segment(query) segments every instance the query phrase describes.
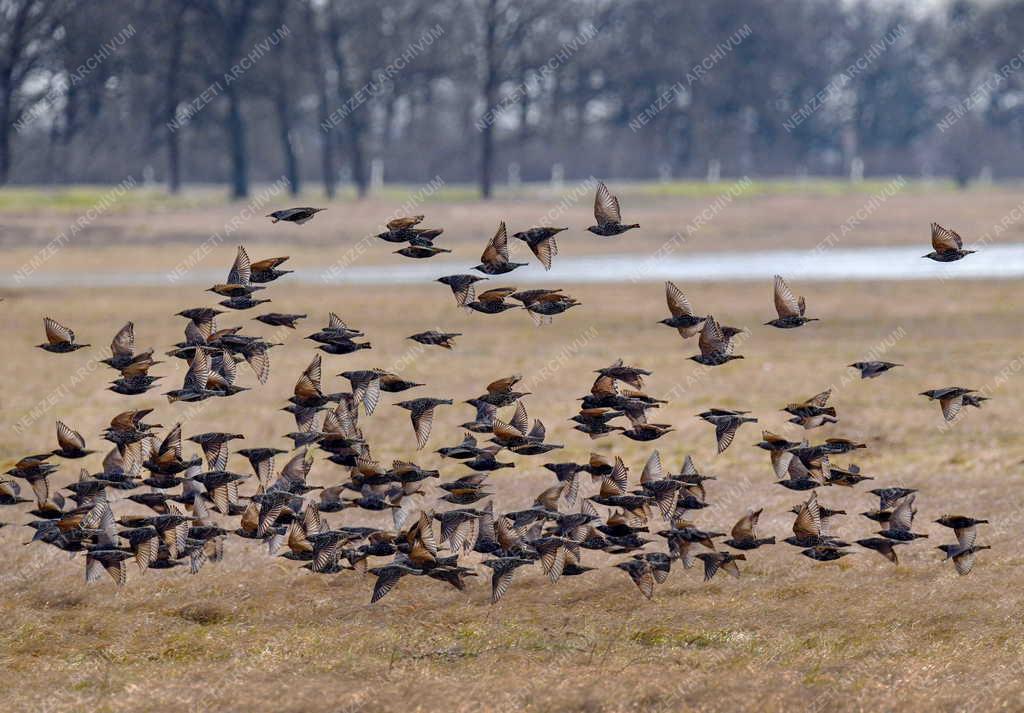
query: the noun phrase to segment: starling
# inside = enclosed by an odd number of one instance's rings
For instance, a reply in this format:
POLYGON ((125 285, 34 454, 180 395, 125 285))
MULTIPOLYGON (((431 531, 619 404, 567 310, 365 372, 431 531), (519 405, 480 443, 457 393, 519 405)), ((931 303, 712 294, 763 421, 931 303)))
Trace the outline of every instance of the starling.
POLYGON ((209 386, 211 371, 210 357, 204 349, 197 349, 189 363, 189 368, 185 376, 182 388, 165 393, 170 403, 178 401, 192 402, 201 401, 211 397, 219 395, 218 391, 211 390, 209 386))
POLYGON ((318 349, 326 353, 334 355, 347 355, 365 349, 372 349, 372 344, 369 342, 356 342, 346 338, 336 338, 321 345, 318 349))
POLYGON ((466 433, 462 442, 456 446, 437 449, 435 452, 446 458, 452 458, 460 460, 468 460, 480 454, 481 450, 478 446, 478 442, 472 433, 466 433))
POLYGON ((634 228, 640 228, 639 224, 622 224, 620 206, 617 197, 612 195, 603 182, 599 182, 595 195, 594 214, 597 225, 588 227, 588 231, 596 235, 609 237, 618 235, 634 228))
POLYGON ((295 314, 273 313, 273 312, 257 316, 252 319, 271 326, 282 326, 292 329, 296 329, 296 322, 307 317, 307 314, 295 314))
POLYGON ((113 380, 107 390, 124 395, 138 395, 146 392, 162 377, 158 376, 138 375, 140 376, 123 377, 113 380))
POLYGON ((425 345, 436 345, 451 350, 454 346, 454 338, 460 336, 462 333, 447 333, 430 330, 409 336, 407 338, 425 345))
POLYGON ((515 570, 520 567, 533 564, 533 560, 515 556, 504 556, 483 560, 481 564, 492 569, 492 590, 491 603, 495 604, 500 601, 510 586, 515 570))
POLYGON ((225 297, 235 298, 249 296, 255 291, 265 289, 261 286, 251 286, 251 261, 243 245, 237 247, 236 257, 228 274, 226 283, 215 285, 207 290, 225 297))
POLYGON ((719 570, 723 571, 735 578, 740 578, 740 571, 736 563, 737 560, 746 560, 745 554, 740 554, 736 555, 725 552, 712 552, 708 553, 700 553, 695 556, 704 562, 704 581, 706 582, 712 579, 719 570))
POLYGON ((675 429, 669 424, 640 423, 636 423, 629 429, 621 430, 622 435, 633 440, 641 442, 652 441, 657 439, 675 429))
POLYGON ((776 476, 781 479, 787 474, 790 460, 794 457, 788 450, 801 444, 792 442, 767 430, 762 430, 762 440, 754 446, 769 451, 771 463, 776 476))
POLYGON ((465 307, 467 303, 475 300, 475 291, 473 284, 479 281, 489 279, 467 274, 456 274, 437 278, 437 282, 447 285, 451 290, 458 306, 465 307))
POLYGON ((403 379, 397 375, 389 372, 381 372, 380 376, 381 390, 390 393, 397 393, 405 391, 415 387, 424 386, 424 384, 410 381, 403 379))
POLYGON ((550 323, 554 315, 560 314, 571 308, 582 304, 574 298, 561 294, 548 294, 524 303, 524 307, 538 325, 550 323))
POLYGON ((708 315, 701 329, 698 344, 701 354, 689 357, 689 359, 706 366, 718 366, 735 359, 744 359, 743 355, 733 355, 733 345, 731 337, 727 337, 721 327, 712 315, 708 315))
POLYGON ((496 314, 511 309, 519 307, 504 300, 516 291, 514 287, 507 287, 492 289, 480 294, 477 299, 466 303, 466 307, 475 311, 487 314, 496 314))
POLYGON ((396 403, 395 405, 410 411, 410 415, 417 441, 417 448, 421 449, 425 446, 430 434, 435 407, 439 405, 450 405, 454 402, 450 399, 441 399, 425 397, 396 403))
POLYGON ((526 266, 527 263, 521 263, 511 262, 509 258, 507 229, 504 222, 500 222, 497 231, 488 243, 480 258, 481 262, 474 269, 488 275, 496 275, 505 274, 519 267, 526 266))
POLYGON ((676 328, 683 339, 687 339, 700 333, 701 327, 707 318, 696 315, 686 297, 678 287, 671 282, 666 282, 666 299, 669 310, 672 316, 662 320, 658 323, 676 328))
POLYGON ((891 487, 870 490, 870 493, 879 497, 881 510, 888 510, 893 507, 896 503, 909 495, 918 492, 914 489, 905 488, 899 487, 891 487))
POLYGON ((801 550, 800 554, 816 561, 820 561, 824 562, 836 560, 853 553, 834 544, 823 544, 801 550))
POLYGON ((396 559, 392 563, 379 567, 368 569, 367 573, 377 576, 370 602, 372 604, 377 602, 391 591, 398 582, 401 577, 408 575, 414 575, 418 576, 424 574, 423 570, 412 567, 396 559))
POLYGON ((420 259, 425 259, 434 257, 439 254, 444 253, 451 253, 451 250, 437 247, 430 245, 411 245, 393 252, 409 258, 420 259))
POLYGON ((578 414, 570 419, 578 424, 573 429, 586 433, 593 439, 624 429, 619 426, 610 426, 607 422, 612 419, 622 416, 625 412, 604 407, 582 408, 578 414))
POLYGON ((119 587, 126 583, 126 572, 125 561, 133 556, 133 552, 120 549, 113 544, 111 539, 107 538, 105 542, 88 548, 86 555, 86 582, 92 582, 99 581, 105 570, 119 587))
POLYGON ((471 399, 464 402, 477 408, 475 420, 461 424, 461 427, 473 433, 491 433, 493 430, 498 407, 488 401, 481 398, 471 399))
POLYGON ((645 598, 652 599, 654 594, 655 580, 653 567, 651 563, 645 560, 640 560, 632 559, 617 563, 615 566, 628 574, 633 582, 639 589, 645 598))
POLYGON ((823 532, 823 518, 816 494, 812 493, 809 499, 795 508, 797 516, 792 527, 794 535, 785 539, 788 544, 803 548, 812 548, 819 545, 828 544, 833 540, 823 532))
POLYGON ((272 219, 272 223, 283 221, 299 224, 303 224, 311 220, 316 213, 326 210, 325 208, 297 207, 272 212, 266 216, 272 219))
POLYGON ((918 395, 926 396, 931 400, 939 400, 943 416, 946 422, 951 421, 959 414, 963 406, 965 396, 977 392, 974 390, 961 387, 944 387, 946 388, 935 389, 922 392, 918 395))
POLYGON ((730 446, 739 427, 745 423, 756 423, 758 418, 746 416, 749 412, 724 409, 712 409, 698 415, 698 417, 716 426, 717 452, 720 454, 730 446))
POLYGON ((224 306, 230 309, 239 310, 245 310, 253 308, 261 304, 271 302, 271 299, 254 299, 247 295, 233 297, 218 302, 219 305, 224 306))
POLYGON ((988 524, 988 520, 956 515, 944 515, 934 523, 953 529, 960 545, 966 547, 974 546, 977 536, 977 525, 982 524, 988 524))
POLYGON ((975 560, 975 554, 982 550, 991 549, 991 546, 983 545, 975 545, 967 546, 959 544, 940 545, 936 547, 946 553, 946 559, 952 559, 956 570, 959 575, 964 576, 968 574, 972 571, 975 560))
POLYGON ((750 509, 732 528, 730 539, 723 541, 727 545, 735 549, 744 550, 756 549, 763 545, 775 544, 775 537, 758 538, 756 534, 757 523, 764 508, 760 508, 756 510, 750 509))
POLYGON ((397 243, 408 242, 422 233, 422 229, 414 227, 423 220, 424 216, 414 216, 409 218, 397 218, 391 221, 387 225, 387 230, 376 235, 376 237, 387 242, 397 243))
POLYGON ((337 338, 352 338, 365 336, 363 332, 349 328, 345 322, 335 313, 330 312, 328 326, 316 333, 306 338, 322 342, 337 338))
POLYGON ((638 390, 643 389, 643 376, 650 376, 652 372, 641 368, 625 365, 621 358, 609 366, 594 371, 601 376, 609 377, 621 381, 638 390))
POLYGON ((831 388, 804 401, 790 404, 781 409, 793 416, 790 422, 802 426, 806 431, 831 423, 838 423, 835 408, 826 405, 831 393, 831 388))
POLYGON ((791 490, 797 491, 812 490, 822 485, 817 473, 810 470, 799 457, 791 457, 788 461, 785 472, 785 477, 776 481, 776 483, 791 490))
POLYGON ((85 441, 81 434, 71 429, 62 422, 58 420, 56 423, 56 432, 59 449, 52 451, 53 455, 69 459, 75 459, 82 458, 94 452, 93 450, 86 450, 85 445, 85 441))
POLYGON ((680 473, 671 475, 670 477, 683 483, 688 486, 686 490, 697 497, 702 501, 706 499, 705 489, 703 483, 707 480, 717 480, 715 476, 702 474, 697 471, 691 456, 687 455, 685 459, 680 473))
POLYGON ((829 486, 833 485, 847 487, 852 487, 861 482, 875 478, 861 474, 859 466, 853 464, 845 469, 830 464, 824 473, 825 478, 824 484, 829 486))
POLYGON ((381 392, 381 380, 382 370, 375 369, 371 370, 348 371, 337 374, 349 381, 351 385, 353 401, 356 404, 362 404, 367 415, 372 415, 379 401, 381 392))
POLYGON ((797 298, 781 276, 775 274, 774 281, 774 301, 776 310, 778 314, 778 318, 765 323, 765 325, 785 329, 800 327, 810 321, 819 321, 815 318, 804 318, 806 304, 803 296, 797 298))
POLYGON ((898 545, 903 545, 908 543, 901 541, 896 541, 882 537, 871 537, 854 541, 859 545, 877 552, 895 565, 899 564, 898 557, 894 547, 898 545))
POLYGON ((960 235, 953 231, 945 228, 936 223, 931 223, 931 240, 933 251, 923 256, 938 262, 951 262, 959 260, 977 251, 963 249, 963 241, 960 235))
POLYGON ((202 307, 185 309, 175 314, 191 320, 194 324, 211 323, 217 315, 223 314, 223 311, 212 308, 202 307))
POLYGON ((540 420, 535 420, 531 427, 528 415, 522 401, 517 401, 515 412, 509 424, 495 418, 493 429, 494 436, 491 441, 515 453, 523 455, 537 455, 563 446, 543 443, 546 433, 545 425, 540 420))
POLYGON ((500 446, 494 445, 486 448, 479 449, 472 457, 463 460, 463 464, 475 471, 480 472, 490 472, 504 468, 512 468, 516 465, 511 462, 502 462, 497 459, 497 453, 501 450, 500 446))
POLYGON ((292 270, 281 270, 275 269, 290 258, 287 256, 264 259, 251 263, 251 270, 250 281, 253 283, 264 283, 271 282, 286 274, 291 274, 292 270))
POLYGON ((111 357, 100 361, 105 364, 122 372, 122 376, 132 376, 138 374, 145 374, 149 367, 161 362, 152 360, 153 349, 135 355, 134 323, 128 321, 115 335, 110 345, 111 357))
POLYGON ((884 361, 865 361, 852 363, 848 366, 858 369, 861 373, 861 378, 866 379, 875 378, 885 372, 895 367, 904 366, 901 364, 884 361))
POLYGON ((909 494, 901 500, 893 510, 889 518, 886 529, 879 531, 876 533, 890 539, 902 541, 906 541, 929 536, 911 532, 913 518, 917 511, 914 507, 915 494, 909 494))
POLYGON ((31 500, 20 497, 21 490, 20 486, 16 481, 8 479, 0 479, 0 505, 14 505, 31 502, 31 500))
POLYGON ((515 233, 513 237, 525 242, 546 270, 551 270, 553 257, 559 253, 555 237, 558 233, 567 230, 567 228, 541 227, 535 227, 521 232, 515 233))
POLYGON ((424 215, 417 215, 413 216, 399 216, 389 221, 385 226, 391 231, 399 231, 411 229, 423 221, 425 217, 424 215))
POLYGON ((46 344, 36 345, 40 348, 51 353, 66 353, 91 346, 88 344, 75 344, 75 333, 71 330, 52 319, 48 317, 44 317, 43 322, 47 340, 46 344))
MULTIPOLYGON (((208 466, 208 470, 215 471, 222 471, 226 469, 229 455, 228 443, 232 440, 244 439, 244 434, 217 432, 209 432, 195 435, 187 439, 201 447, 208 466)), ((178 433, 180 439, 180 428, 178 433)), ((180 444, 177 449, 180 451, 180 444)))

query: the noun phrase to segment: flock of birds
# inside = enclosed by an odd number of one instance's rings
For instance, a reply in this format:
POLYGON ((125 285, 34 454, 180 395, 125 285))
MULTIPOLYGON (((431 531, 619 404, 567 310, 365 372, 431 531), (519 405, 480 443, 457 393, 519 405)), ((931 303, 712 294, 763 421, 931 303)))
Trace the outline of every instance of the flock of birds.
MULTIPOLYGON (((437 483, 442 494, 428 507, 425 483, 442 475, 405 460, 384 464, 374 458, 359 419, 373 415, 383 393, 400 393, 426 386, 381 369, 340 372, 350 389, 331 393, 323 387, 323 355, 317 352, 282 409, 293 415, 297 429, 287 435, 295 452, 267 446, 238 449, 253 474, 229 469, 232 441, 244 439, 241 433, 209 432, 184 438, 180 422, 167 428, 146 421, 152 409, 140 407, 115 415, 101 437, 112 444, 97 474, 81 467, 78 479, 61 489, 50 486, 57 459, 75 461, 94 453, 80 432, 57 420, 57 449, 20 458, 0 481, 0 506, 29 506, 32 540, 84 556, 87 582, 109 575, 123 585, 131 558, 141 571, 186 566, 196 574, 207 560, 221 560, 229 536, 261 541, 269 553, 300 562, 310 571, 329 575, 348 570, 376 575, 371 602, 377 602, 405 576, 427 576, 463 590, 466 578, 478 574, 466 559, 474 552, 491 572, 492 603, 502 599, 519 567, 538 566, 551 581, 585 574, 584 549, 624 556, 616 563, 649 599, 677 563, 688 569, 702 561, 705 581, 722 572, 737 578, 747 553, 777 542, 757 531, 762 508, 746 510, 728 533, 701 528, 690 517, 708 505, 706 489, 715 478, 700 471, 688 455, 678 474, 668 471, 655 449, 634 483, 623 459, 592 453, 586 463, 549 461, 542 464, 555 477, 526 510, 496 512, 488 485, 491 472, 520 466, 500 456, 537 457, 563 448, 547 441, 544 423, 529 418, 516 375, 497 379, 465 403, 476 410, 461 442, 435 451, 467 468, 467 475, 437 483), (324 515, 351 509, 391 513, 391 528, 329 523, 324 515), (316 448, 348 478, 328 488, 307 483, 316 448), (117 491, 147 511, 145 515, 114 513, 117 491), (649 551, 653 536, 665 541, 665 551, 649 551), (589 479, 597 493, 583 497, 583 482, 589 479), (243 496, 241 488, 255 477, 253 493, 243 496), (29 485, 34 498, 22 497, 21 481, 29 485), (203 453, 186 455, 186 440, 203 453), (279 471, 274 459, 288 455, 279 471)), ((209 287, 225 310, 203 306, 177 312, 185 320, 184 339, 166 354, 189 363, 182 387, 165 392, 170 403, 236 396, 247 389, 237 384, 238 365, 245 361, 261 385, 269 379, 271 342, 216 323, 227 310, 247 310, 270 300, 252 296, 291 271, 279 269, 286 256, 252 262, 241 246, 225 283, 209 287)), ((783 540, 814 561, 835 561, 851 552, 851 544, 832 534, 834 519, 846 513, 819 503, 817 489, 824 486, 854 487, 871 479, 855 465, 840 466, 832 460, 867 446, 844 438, 795 442, 765 430, 757 446, 767 451, 778 485, 809 496, 793 507, 792 535, 783 540)), ((673 430, 670 424, 650 422, 647 415, 667 402, 643 392, 650 371, 618 361, 601 369, 573 419, 575 429, 594 439, 616 434, 641 442, 653 441, 673 430)), ((522 307, 540 324, 581 303, 559 290, 498 287, 476 295, 474 284, 489 277, 458 273, 437 280, 450 288, 459 307, 490 315, 522 307)), ((677 285, 665 283, 669 317, 660 321, 686 340, 697 337, 699 353, 690 359, 713 368, 744 357, 733 352, 739 330, 697 313, 677 285)), ((916 490, 891 486, 868 491, 879 499, 878 508, 860 514, 878 524, 874 535, 854 542, 898 564, 897 549, 927 535, 914 532, 916 490)), ((144 395, 156 386, 154 349, 137 350, 131 321, 115 334, 103 363, 119 373, 109 390, 128 396, 144 395)), ((971 572, 976 553, 989 547, 977 543, 978 526, 988 521, 964 515, 945 515, 934 522, 953 529, 956 542, 939 546, 961 575, 971 572)), ((443 230, 418 227, 424 216, 392 219, 379 239, 408 245, 396 253, 421 260, 448 251, 433 244, 443 230)), ((325 354, 343 356, 372 346, 333 312, 326 326, 307 337, 325 354)), ((839 421, 828 391, 784 407, 792 423, 809 430, 839 421)), ((774 277, 775 318, 765 324, 788 330, 815 321, 781 276, 774 277)), ((436 408, 455 405, 452 399, 421 396, 393 404, 409 411, 417 450, 427 445, 436 408)), ((502 222, 473 269, 485 276, 504 275, 525 264, 510 261, 506 227, 502 222)), ((746 411, 711 408, 698 416, 714 427, 718 453, 728 449, 741 425, 758 421, 746 411)), ((640 226, 622 222, 619 203, 602 182, 595 198, 596 236, 615 236, 640 226)), ((516 233, 546 269, 551 269, 561 228, 541 226, 516 233)), ((945 387, 922 393, 940 402, 945 420, 953 420, 964 406, 981 407, 985 397, 963 387, 945 387)), ((933 223, 931 259, 948 263, 968 255, 960 236, 933 223)), ((72 330, 46 316, 44 351, 62 355, 84 348, 72 330)), ((273 222, 307 223, 322 209, 304 207, 272 212, 273 222)), ((422 344, 451 349, 458 334, 430 330, 408 337, 422 344)), ((293 329, 306 315, 269 312, 253 318, 267 325, 293 329)), ((852 364, 864 378, 875 378, 901 364, 872 360, 852 364)))

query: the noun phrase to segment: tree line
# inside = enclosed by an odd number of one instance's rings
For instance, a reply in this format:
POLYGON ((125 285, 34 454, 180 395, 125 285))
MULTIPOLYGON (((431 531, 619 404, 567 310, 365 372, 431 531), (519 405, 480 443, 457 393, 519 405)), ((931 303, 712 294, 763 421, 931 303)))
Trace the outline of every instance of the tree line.
POLYGON ((1024 118, 1024 1, 920 3, 812 0, 431 0, 0 0, 0 184, 120 183, 127 175, 165 184, 172 194, 187 184, 225 183, 234 198, 246 197, 253 183, 283 179, 294 193, 315 181, 329 197, 348 184, 362 197, 380 182, 422 182, 441 175, 447 183, 474 182, 486 198, 501 184, 598 175, 629 179, 894 175, 951 177, 963 184, 980 177, 1015 178, 1024 173, 1020 150, 1024 118))

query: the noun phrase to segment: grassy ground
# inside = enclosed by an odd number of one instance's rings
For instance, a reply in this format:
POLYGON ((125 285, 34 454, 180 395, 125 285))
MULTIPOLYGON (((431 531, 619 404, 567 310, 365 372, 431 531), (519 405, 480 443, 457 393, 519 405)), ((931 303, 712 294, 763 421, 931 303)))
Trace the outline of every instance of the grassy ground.
MULTIPOLYGON (((598 239, 582 230, 593 223, 593 183, 569 182, 561 192, 533 186, 514 193, 503 193, 484 206, 462 187, 443 187, 432 193, 419 186, 389 187, 384 194, 359 202, 344 198, 328 204, 313 194, 291 199, 283 190, 256 187, 251 202, 225 203, 209 191, 196 191, 174 200, 143 190, 110 202, 104 210, 91 210, 104 192, 85 189, 68 203, 58 193, 52 205, 37 191, 13 199, 0 192, 0 246, 12 270, 37 263, 41 256, 47 272, 173 269, 197 245, 223 249, 226 261, 237 242, 244 242, 260 254, 286 254, 311 266, 333 262, 366 237, 381 231, 384 223, 398 212, 426 214, 425 226, 446 228, 437 244, 455 250, 452 257, 475 262, 501 219, 507 222, 510 233, 543 223, 573 227, 558 240, 564 255, 608 254, 625 249, 651 254, 668 241, 693 251, 748 250, 829 247, 853 248, 874 245, 928 245, 930 222, 937 221, 955 228, 969 241, 1002 244, 1024 240, 1020 191, 1008 186, 958 192, 947 186, 910 182, 879 181, 862 184, 810 183, 802 190, 794 183, 648 184, 611 186, 621 196, 625 218, 643 226, 621 240, 598 239), (327 206, 329 211, 306 225, 274 224, 262 216, 274 209, 298 204, 327 206), (1006 215, 1008 223, 996 236, 995 227, 1006 215), (50 256, 48 246, 63 247, 50 256)), ((373 240, 356 256, 361 264, 388 263, 396 246, 373 240)))
MULTIPOLYGON (((245 446, 287 444, 280 436, 294 425, 278 409, 313 352, 303 338, 333 310, 366 332, 375 349, 325 360, 326 387, 341 388, 340 370, 380 366, 428 384, 419 394, 467 399, 499 375, 523 373, 530 416, 544 419, 551 440, 566 445, 552 460, 584 459, 591 449, 622 456, 636 478, 654 446, 674 472, 690 452, 701 468, 718 476, 696 521, 703 527, 726 531, 748 507, 764 507, 762 535, 787 536, 798 495, 774 485, 766 453, 752 447, 761 426, 798 438, 777 408, 832 386, 841 424, 810 433, 815 440, 839 434, 869 443, 854 460, 880 484, 920 488, 917 530, 931 537, 903 548, 899 568, 866 549, 835 564, 814 564, 785 543, 752 553, 739 581, 719 577, 705 585, 698 570, 676 570, 648 603, 606 555, 585 554, 597 571, 551 585, 537 572, 521 570, 502 603, 490 607, 486 568, 464 594, 433 581, 405 580, 383 601, 370 607, 371 578, 313 575, 238 538, 229 540, 227 558, 192 577, 180 572, 129 572, 128 587, 83 583, 83 563, 42 545, 20 546, 29 538, 22 509, 0 508, 0 551, 5 553, 0 582, 0 657, 7 710, 188 711, 581 710, 1013 710, 1023 693, 1024 648, 1017 635, 1024 598, 1015 539, 1024 505, 1021 487, 1024 441, 1017 426, 1023 349, 1015 326, 1023 317, 1017 282, 795 285, 821 322, 793 332, 759 326, 773 316, 769 284, 715 284, 687 290, 696 309, 752 331, 738 350, 746 359, 709 372, 685 359, 697 349, 657 323, 666 313, 660 284, 565 287, 585 304, 538 329, 522 314, 463 316, 442 286, 368 289, 291 287, 285 280, 270 286, 275 310, 308 312, 311 318, 272 352, 272 379, 260 387, 243 365, 242 380, 253 391, 211 403, 184 422, 185 436, 217 428, 245 432, 245 446), (615 437, 591 442, 567 422, 597 369, 618 357, 652 370, 647 391, 670 400, 655 418, 678 429, 651 445, 615 437), (969 577, 957 577, 933 546, 951 540, 950 532, 930 522, 948 511, 992 519, 979 539, 992 546, 969 577), (993 400, 946 430, 937 407, 916 393, 953 383, 986 390, 993 400), (742 429, 731 449, 715 457, 712 429, 693 415, 710 406, 750 408, 762 421, 742 429), (432 327, 465 333, 454 352, 421 349, 403 337, 432 327), (870 355, 908 365, 876 380, 851 379, 844 365, 870 355)), ((173 424, 184 412, 155 393, 130 399, 102 391, 111 371, 88 367, 123 321, 134 320, 139 347, 165 348, 179 339, 183 322, 171 313, 211 301, 194 287, 159 290, 7 291, 3 296, 4 429, 0 452, 5 461, 53 447, 53 420, 60 417, 99 447, 98 433, 116 411, 151 405, 156 422, 173 424), (43 314, 63 320, 95 348, 60 357, 37 351, 43 314)), ((462 438, 457 424, 472 415, 468 406, 439 409, 428 448, 417 454, 407 415, 387 398, 363 424, 378 459, 412 458, 452 480, 466 469, 431 453, 462 438)), ((516 458, 518 467, 493 476, 497 510, 523 508, 551 480, 542 457, 516 458)), ((860 488, 822 490, 823 503, 848 510, 837 531, 847 539, 869 536, 874 524, 855 515, 877 504, 860 488)), ((321 460, 310 480, 329 485, 343 479, 342 471, 321 460)), ((331 524, 382 523, 362 510, 327 516, 331 524)), ((247 318, 256 312, 231 314, 223 326, 246 322, 248 333, 273 333, 247 318)), ((155 367, 172 389, 183 375, 177 363, 155 367)), ((921 232, 916 212, 897 232, 921 232)), ((763 213, 766 220, 788 203, 777 197, 763 213)), ((73 478, 78 464, 63 468, 58 483, 73 478)), ((244 460, 233 456, 231 468, 246 472, 244 460)), ((117 512, 136 512, 132 504, 118 502, 117 512)), ((83 462, 97 471, 98 456, 83 462)))

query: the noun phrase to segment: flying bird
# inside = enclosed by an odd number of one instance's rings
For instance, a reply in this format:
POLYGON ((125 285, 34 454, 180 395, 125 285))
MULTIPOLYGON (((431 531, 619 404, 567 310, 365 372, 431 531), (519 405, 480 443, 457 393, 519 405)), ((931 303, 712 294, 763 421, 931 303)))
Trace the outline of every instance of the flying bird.
POLYGON ((488 278, 479 277, 474 275, 464 274, 458 274, 440 277, 435 281, 449 286, 455 298, 457 306, 465 307, 468 302, 474 301, 475 295, 474 283, 488 278))
POLYGON ((875 378, 889 370, 904 365, 885 361, 863 361, 850 364, 849 367, 854 368, 860 371, 862 379, 866 379, 875 378))
POLYGON ((806 307, 804 297, 796 297, 784 279, 780 275, 775 275, 773 292, 775 307, 779 317, 764 324, 783 329, 800 327, 811 321, 818 321, 818 318, 808 318, 804 316, 806 307))
POLYGON ((567 230, 567 228, 541 227, 535 227, 527 230, 515 233, 513 237, 525 242, 546 270, 551 270, 553 257, 559 253, 555 237, 558 233, 567 230))
POLYGON ((676 328, 683 339, 687 339, 700 333, 701 327, 707 318, 696 315, 685 295, 673 282, 665 282, 667 306, 672 316, 662 320, 658 323, 676 328))
POLYGON ((508 247, 508 238, 506 224, 502 221, 499 225, 496 233, 489 241, 480 258, 481 262, 473 268, 488 275, 501 275, 527 265, 527 263, 519 263, 510 261, 508 247))
POLYGON ((455 338, 461 336, 461 333, 446 333, 433 330, 429 330, 406 337, 421 344, 439 346, 449 350, 453 348, 455 338))
POLYGON ((975 390, 962 387, 944 387, 946 388, 935 389, 922 392, 918 395, 926 396, 931 400, 939 400, 943 416, 946 422, 951 421, 956 418, 963 406, 965 397, 976 392, 975 390))
POLYGON ((621 213, 618 198, 612 195, 604 183, 600 182, 597 188, 595 196, 594 213, 597 225, 588 227, 588 231, 596 235, 609 237, 618 235, 635 228, 640 228, 639 224, 622 224, 621 213))
POLYGON ((940 262, 950 262, 957 261, 977 251, 963 249, 963 240, 959 234, 952 230, 947 229, 936 223, 931 223, 931 242, 933 251, 921 257, 940 262))
POLYGON ((708 314, 701 329, 698 344, 701 354, 689 357, 689 359, 705 366, 719 366, 736 359, 744 359, 742 355, 733 354, 733 344, 732 337, 728 336, 713 316, 708 314))
POLYGON ((39 348, 52 353, 68 353, 73 351, 91 346, 88 344, 79 344, 75 343, 75 333, 70 329, 48 317, 44 317, 43 323, 48 343, 37 345, 39 348))
POLYGON ((282 221, 298 224, 303 224, 309 221, 319 212, 326 210, 326 208, 300 207, 296 207, 272 212, 266 216, 272 219, 272 223, 276 223, 282 221))
POLYGON ((422 397, 415 399, 396 403, 395 405, 410 411, 410 416, 417 442, 417 449, 422 449, 428 441, 434 417, 434 409, 439 405, 450 405, 454 402, 450 399, 442 399, 427 397, 422 397))

